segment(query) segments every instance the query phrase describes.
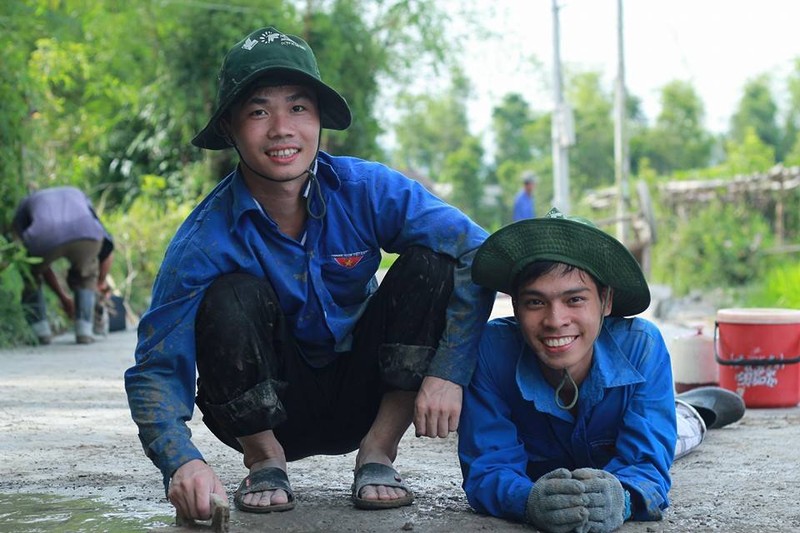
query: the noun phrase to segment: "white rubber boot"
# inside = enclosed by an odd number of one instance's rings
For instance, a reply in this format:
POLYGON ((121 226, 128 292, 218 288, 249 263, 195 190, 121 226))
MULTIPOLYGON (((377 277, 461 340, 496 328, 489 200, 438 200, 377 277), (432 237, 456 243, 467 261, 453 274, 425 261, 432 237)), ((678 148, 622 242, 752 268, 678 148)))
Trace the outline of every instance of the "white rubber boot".
POLYGON ((79 289, 75 291, 76 317, 75 325, 76 343, 81 344, 89 344, 95 341, 92 335, 94 314, 95 296, 95 291, 87 289, 79 289))

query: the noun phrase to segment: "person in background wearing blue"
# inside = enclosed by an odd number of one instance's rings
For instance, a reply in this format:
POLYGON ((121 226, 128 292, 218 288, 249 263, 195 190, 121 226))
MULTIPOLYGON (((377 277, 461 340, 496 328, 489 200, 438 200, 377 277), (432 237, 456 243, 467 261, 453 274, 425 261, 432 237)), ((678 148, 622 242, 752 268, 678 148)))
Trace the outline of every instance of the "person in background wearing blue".
POLYGON ((650 292, 638 262, 621 243, 583 218, 567 217, 554 208, 544 217, 510 224, 491 235, 476 253, 472 273, 474 282, 512 296, 514 316, 492 320, 483 332, 474 376, 466 392, 459 433, 459 458, 463 475, 463 487, 471 506, 479 512, 528 523, 546 532, 610 532, 620 527, 625 520, 659 520, 669 504, 670 468, 674 458, 690 452, 701 442, 706 431, 736 421, 744 414, 744 403, 735 393, 715 387, 685 393, 688 401, 675 399, 668 350, 656 325, 642 318, 624 318, 643 312, 650 304, 650 292))
POLYGON ((42 281, 46 283, 58 297, 62 307, 67 316, 75 319, 75 336, 77 344, 87 344, 95 341, 92 335, 96 292, 107 290, 106 278, 112 262, 114 245, 113 240, 97 216, 90 200, 82 191, 74 187, 66 186, 43 189, 28 195, 20 202, 12 222, 12 232, 24 245, 30 256, 42 259, 39 263, 31 265, 31 276, 26 278, 22 294, 22 301, 27 319, 40 344, 50 344, 53 333, 48 319, 42 281), (66 282, 74 295, 74 299, 65 291, 52 268, 52 263, 64 257, 70 264, 66 282))
POLYGON ((313 52, 304 40, 269 27, 252 32, 229 50, 221 66, 216 108, 206 127, 191 142, 208 150, 235 149, 240 163, 192 212, 170 243, 154 286, 152 304, 140 321, 134 365, 124 374, 129 403, 146 454, 162 472, 169 500, 183 518, 208 519, 212 494, 226 496, 223 483, 193 443, 186 425, 196 401, 207 427, 224 443, 240 452, 249 472, 233 495, 236 508, 250 512, 286 511, 296 505, 286 463, 312 455, 357 451, 351 499, 357 508, 380 509, 412 504, 414 494, 393 467, 401 438, 413 421, 417 436, 446 437, 458 428, 463 390, 472 376, 479 337, 494 302, 494 293, 470 282, 472 256, 488 234, 464 214, 428 192, 422 185, 379 163, 321 152, 322 128, 342 130, 350 126, 351 112, 344 98, 322 81, 313 52), (379 285, 376 277, 383 251, 399 254, 379 285))
POLYGON ((535 198, 534 193, 536 185, 537 179, 536 175, 530 171, 526 171, 523 175, 523 187, 516 196, 514 201, 512 218, 514 222, 535 217, 535 198))

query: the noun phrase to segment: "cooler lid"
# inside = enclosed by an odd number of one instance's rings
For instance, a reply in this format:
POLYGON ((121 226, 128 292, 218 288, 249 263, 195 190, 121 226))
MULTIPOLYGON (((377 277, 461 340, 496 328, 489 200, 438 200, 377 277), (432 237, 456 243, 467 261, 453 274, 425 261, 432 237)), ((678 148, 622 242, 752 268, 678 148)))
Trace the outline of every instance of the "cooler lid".
POLYGON ((774 308, 730 308, 717 310, 717 322, 724 323, 757 324, 787 324, 800 323, 800 309, 774 308))

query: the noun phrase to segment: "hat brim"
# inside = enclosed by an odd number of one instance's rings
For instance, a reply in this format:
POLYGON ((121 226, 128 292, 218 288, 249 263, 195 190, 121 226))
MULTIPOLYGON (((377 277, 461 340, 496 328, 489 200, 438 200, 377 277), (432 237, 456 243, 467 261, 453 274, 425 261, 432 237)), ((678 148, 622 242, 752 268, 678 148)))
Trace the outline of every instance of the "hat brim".
POLYGON ((234 102, 257 80, 265 76, 289 76, 297 80, 299 84, 306 85, 313 88, 316 92, 320 111, 320 124, 322 128, 337 130, 344 130, 348 128, 352 120, 350 109, 345 99, 336 91, 319 80, 298 69, 283 67, 274 67, 255 71, 238 83, 236 88, 232 90, 224 102, 220 102, 218 107, 207 124, 192 140, 192 144, 200 148, 215 150, 227 149, 232 146, 219 129, 218 121, 230 106, 234 102))
POLYGON ((569 219, 535 218, 517 222, 504 227, 488 237, 477 252, 472 265, 472 278, 475 283, 511 295, 513 281, 526 266, 536 261, 552 261, 572 265, 591 274, 602 283, 613 288, 614 292, 611 316, 630 316, 643 312, 650 305, 650 292, 640 266, 628 249, 614 237, 595 227, 569 219))

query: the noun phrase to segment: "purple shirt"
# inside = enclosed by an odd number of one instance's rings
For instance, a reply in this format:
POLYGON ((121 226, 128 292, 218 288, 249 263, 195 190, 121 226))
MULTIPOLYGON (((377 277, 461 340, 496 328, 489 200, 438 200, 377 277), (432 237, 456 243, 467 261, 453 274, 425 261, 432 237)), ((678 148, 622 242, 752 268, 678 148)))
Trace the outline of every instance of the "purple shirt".
POLYGON ((82 191, 73 187, 54 187, 35 192, 23 199, 16 212, 12 223, 15 232, 19 234, 28 252, 34 256, 43 256, 57 247, 76 240, 102 240, 105 235, 104 228, 96 216, 89 199, 82 191))

